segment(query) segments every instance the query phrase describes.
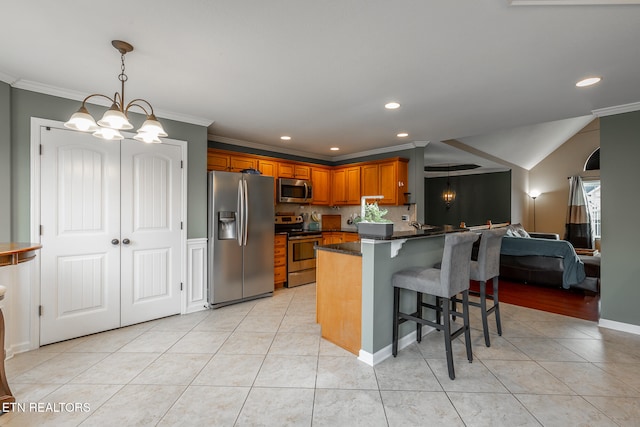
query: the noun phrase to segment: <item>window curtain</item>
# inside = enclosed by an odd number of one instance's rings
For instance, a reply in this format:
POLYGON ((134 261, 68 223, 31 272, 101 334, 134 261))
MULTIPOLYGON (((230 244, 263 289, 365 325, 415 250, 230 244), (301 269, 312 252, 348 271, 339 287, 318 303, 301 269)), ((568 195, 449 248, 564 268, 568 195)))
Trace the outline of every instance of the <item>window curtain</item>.
POLYGON ((582 178, 578 176, 573 176, 569 178, 570 191, 569 195, 567 215, 564 240, 569 241, 576 248, 582 248, 593 249, 593 236, 589 211, 587 204, 587 200, 582 178))

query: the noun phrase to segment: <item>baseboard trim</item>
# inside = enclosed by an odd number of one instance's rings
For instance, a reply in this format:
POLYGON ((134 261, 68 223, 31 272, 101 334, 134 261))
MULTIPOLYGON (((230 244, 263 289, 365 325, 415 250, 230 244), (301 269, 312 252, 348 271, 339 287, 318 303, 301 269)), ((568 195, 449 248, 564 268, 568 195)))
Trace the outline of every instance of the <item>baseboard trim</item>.
POLYGON ((609 329, 640 335, 640 326, 638 325, 629 324, 605 319, 600 319, 597 326, 603 327, 609 329))
MULTIPOLYGON (((389 345, 374 353, 373 354, 362 349, 359 352, 358 360, 370 366, 374 366, 379 363, 392 356, 392 344, 389 345)), ((398 340, 398 349, 402 350, 416 341, 416 335, 413 330, 398 340)), ((434 328, 423 325, 422 332, 423 337, 435 330, 434 328)))

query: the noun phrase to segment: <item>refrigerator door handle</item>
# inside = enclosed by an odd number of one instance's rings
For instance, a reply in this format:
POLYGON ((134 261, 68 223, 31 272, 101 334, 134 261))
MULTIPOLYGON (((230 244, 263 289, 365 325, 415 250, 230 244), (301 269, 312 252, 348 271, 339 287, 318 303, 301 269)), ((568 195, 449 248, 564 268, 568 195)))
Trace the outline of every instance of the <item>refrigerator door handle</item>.
POLYGON ((237 235, 237 241, 239 246, 243 246, 244 224, 244 194, 242 185, 243 181, 241 179, 238 183, 237 206, 237 210, 240 216, 236 219, 237 235))
POLYGON ((244 222, 243 245, 246 247, 248 234, 249 210, 248 208, 249 204, 248 197, 249 199, 247 183, 243 178, 244 190, 244 198, 243 196, 244 204, 244 213, 243 218, 244 222))

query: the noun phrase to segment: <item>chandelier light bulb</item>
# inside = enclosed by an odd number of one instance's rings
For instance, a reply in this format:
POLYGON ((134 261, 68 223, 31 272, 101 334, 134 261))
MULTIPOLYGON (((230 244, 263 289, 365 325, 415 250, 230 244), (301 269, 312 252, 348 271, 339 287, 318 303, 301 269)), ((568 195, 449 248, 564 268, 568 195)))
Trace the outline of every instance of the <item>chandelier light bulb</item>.
POLYGON ((93 132, 99 129, 99 128, 92 116, 91 116, 83 105, 77 112, 73 114, 69 120, 63 125, 70 129, 85 132, 93 132))
POLYGON ((140 133, 146 133, 160 137, 166 137, 168 136, 161 124, 156 118, 155 115, 151 114, 147 118, 143 124, 138 131, 140 133))
POLYGON ((105 112, 101 120, 97 121, 99 126, 113 129, 122 130, 128 130, 133 128, 133 126, 128 120, 125 114, 119 109, 115 103, 105 112))
POLYGON ((161 141, 156 134, 154 134, 146 132, 138 132, 134 137, 135 140, 141 141, 147 143, 161 143, 161 141))
POLYGON ((107 140, 121 140, 125 138, 116 129, 106 128, 105 128, 103 127, 93 133, 94 136, 107 140))

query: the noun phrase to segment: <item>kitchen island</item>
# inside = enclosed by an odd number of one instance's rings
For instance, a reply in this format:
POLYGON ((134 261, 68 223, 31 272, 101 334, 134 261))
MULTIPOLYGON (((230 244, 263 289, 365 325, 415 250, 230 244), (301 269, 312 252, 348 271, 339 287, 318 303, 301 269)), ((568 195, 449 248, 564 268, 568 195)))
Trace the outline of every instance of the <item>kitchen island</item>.
MULTIPOLYGON (((361 236, 361 242, 317 246, 317 322, 321 325, 323 337, 357 355, 360 360, 370 365, 374 365, 391 356, 393 310, 393 289, 390 278, 396 272, 409 267, 418 266, 431 267, 442 259, 445 231, 439 227, 426 230, 396 232, 390 237, 361 236)), ((408 323, 400 326, 400 349, 416 340, 415 327, 408 323)), ((409 311, 415 311, 415 297, 408 293, 403 293, 400 306, 409 311)), ((423 328, 423 332, 428 332, 429 328, 423 328)), ((456 229, 447 232, 464 231, 456 229)))

